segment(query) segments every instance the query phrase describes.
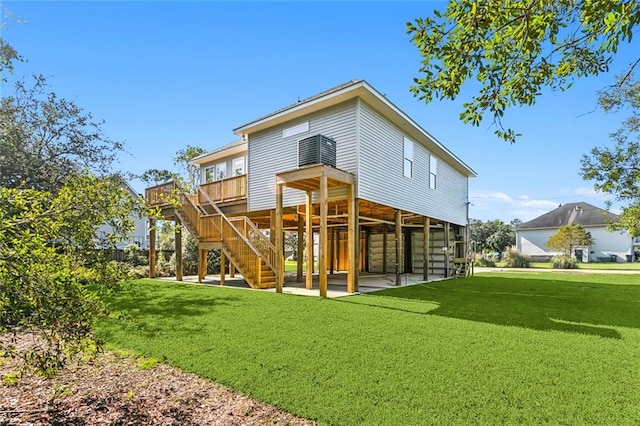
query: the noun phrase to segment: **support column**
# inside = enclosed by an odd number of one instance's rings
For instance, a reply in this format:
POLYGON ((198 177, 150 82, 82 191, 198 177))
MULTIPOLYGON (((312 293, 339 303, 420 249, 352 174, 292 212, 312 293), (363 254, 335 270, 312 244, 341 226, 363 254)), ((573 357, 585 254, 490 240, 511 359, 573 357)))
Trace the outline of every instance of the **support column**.
POLYGON ((176 262, 175 266, 176 280, 181 282, 183 279, 183 265, 182 242, 182 225, 180 219, 176 218, 175 221, 174 240, 175 238, 174 246, 175 250, 176 262))
POLYGON ((305 285, 306 289, 310 290, 312 289, 313 267, 314 256, 313 253, 313 239, 312 218, 313 214, 312 201, 312 192, 307 190, 306 195, 306 254, 306 276, 305 285))
MULTIPOLYGON (((276 253, 276 290, 278 293, 282 293, 284 280, 284 257, 283 252, 284 248, 283 233, 283 185, 279 183, 276 183, 276 202, 275 221, 276 253)), ((270 234, 274 234, 273 230, 270 234)))
POLYGON ((156 235, 155 220, 149 218, 149 278, 155 278, 156 274, 156 235))
POLYGON ((447 221, 444 226, 444 232, 445 246, 447 249, 445 252, 445 277, 449 277, 450 275, 450 254, 449 250, 450 240, 450 225, 447 221))
POLYGON ((387 273, 387 242, 388 238, 387 237, 388 233, 387 232, 387 225, 385 222, 383 225, 383 239, 382 256, 383 260, 382 269, 382 273, 386 275, 387 273))
POLYGON ((304 219, 302 215, 298 213, 297 218, 297 254, 296 258, 297 274, 297 282, 302 282, 303 276, 303 270, 304 248, 304 219))
POLYGON ((423 226, 423 280, 428 281, 429 274, 428 271, 429 265, 430 243, 430 217, 424 217, 423 226))
POLYGON ((327 278, 327 252, 328 234, 327 230, 328 212, 328 180, 326 175, 320 176, 320 216, 319 239, 319 261, 318 265, 319 279, 320 296, 326 298, 327 296, 328 285, 327 278))
POLYGON ((220 250, 220 285, 223 286, 225 285, 226 271, 226 256, 223 250, 220 250))
POLYGON ((396 284, 397 286, 401 285, 401 279, 402 267, 404 266, 404 262, 402 250, 402 232, 401 211, 396 209, 395 216, 395 240, 396 262, 396 284))
POLYGON ((235 276, 235 266, 231 263, 229 263, 229 276, 230 278, 234 278, 235 276))
POLYGON ((329 245, 329 272, 332 276, 334 274, 335 258, 336 251, 335 248, 335 228, 331 228, 329 232, 329 236, 330 240, 329 245))
POLYGON ((349 185, 347 190, 348 218, 347 241, 347 256, 348 260, 347 283, 347 290, 350 294, 358 291, 359 257, 359 213, 357 201, 355 197, 354 189, 353 185, 349 185))
POLYGON ((275 245, 276 243, 276 211, 271 209, 270 214, 270 230, 269 234, 271 243, 275 245))
POLYGON ((206 277, 207 269, 207 255, 208 251, 205 249, 199 249, 198 274, 198 282, 200 283, 206 277))

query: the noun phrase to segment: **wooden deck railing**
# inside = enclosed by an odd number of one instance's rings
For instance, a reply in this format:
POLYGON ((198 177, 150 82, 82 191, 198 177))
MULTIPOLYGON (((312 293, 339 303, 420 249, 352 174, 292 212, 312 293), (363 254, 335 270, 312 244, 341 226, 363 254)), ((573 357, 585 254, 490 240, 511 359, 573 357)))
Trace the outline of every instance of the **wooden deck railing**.
MULTIPOLYGON (((247 174, 232 177, 200 185, 200 189, 208 196, 211 201, 216 202, 230 201, 231 200, 246 198, 247 196, 247 174)), ((207 201, 200 196, 199 202, 202 204, 207 201)))
POLYGON ((172 203, 172 198, 176 196, 175 191, 176 187, 175 183, 172 181, 166 183, 154 186, 155 187, 146 188, 145 193, 145 197, 149 206, 163 206, 168 205, 172 203))
POLYGON ((245 216, 232 218, 228 218, 211 199, 201 186, 199 192, 199 198, 213 207, 215 214, 208 217, 210 222, 220 233, 222 243, 234 258, 244 278, 254 287, 262 286, 261 278, 263 261, 272 271, 275 271, 276 248, 256 226, 245 216))

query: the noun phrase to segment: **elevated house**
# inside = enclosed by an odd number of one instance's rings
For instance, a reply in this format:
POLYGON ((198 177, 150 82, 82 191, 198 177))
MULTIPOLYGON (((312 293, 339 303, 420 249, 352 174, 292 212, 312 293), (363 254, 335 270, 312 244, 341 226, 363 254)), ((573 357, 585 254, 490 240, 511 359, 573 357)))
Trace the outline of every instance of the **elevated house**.
POLYGON ((165 218, 183 223, 198 238, 200 251, 200 280, 205 276, 207 249, 221 249, 222 262, 230 261, 252 288, 276 287, 281 292, 284 280, 284 231, 298 234, 298 253, 305 253, 307 268, 303 270, 304 256, 298 256, 297 280, 312 289, 312 273, 317 272, 321 296, 326 296, 328 272, 347 271, 347 291, 357 292, 359 273, 395 274, 399 283, 402 273, 421 273, 424 279, 466 272, 466 228, 468 221, 468 180, 476 175, 473 170, 369 84, 362 80, 349 82, 274 112, 234 129, 240 139, 192 160, 201 167, 201 185, 195 195, 178 193, 180 208, 166 204, 166 196, 174 189, 171 183, 146 189, 149 204, 162 206, 165 218), (314 272, 312 234, 318 242, 317 268, 314 272))
POLYGON ((519 251, 530 256, 536 261, 547 261, 553 256, 560 253, 548 248, 546 244, 550 237, 558 231, 560 227, 573 224, 581 225, 593 236, 594 244, 588 247, 576 247, 573 254, 578 261, 585 262, 609 261, 620 262, 633 260, 634 251, 640 246, 639 238, 633 238, 625 231, 610 231, 607 225, 620 221, 618 216, 585 202, 564 204, 553 210, 518 226, 516 230, 516 246, 519 251))

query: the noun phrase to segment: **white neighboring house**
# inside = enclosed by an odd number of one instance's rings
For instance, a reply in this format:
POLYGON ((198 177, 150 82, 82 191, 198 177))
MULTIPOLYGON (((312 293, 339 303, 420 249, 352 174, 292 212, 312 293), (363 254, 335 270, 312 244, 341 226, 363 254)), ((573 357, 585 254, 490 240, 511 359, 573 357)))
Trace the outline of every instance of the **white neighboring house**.
POLYGON ((586 262, 609 261, 623 262, 633 260, 634 250, 640 240, 634 239, 625 231, 607 231, 607 224, 619 222, 619 217, 602 209, 583 202, 565 204, 543 215, 522 224, 516 228, 516 246, 519 251, 530 256, 535 260, 545 261, 560 252, 550 250, 546 245, 547 241, 561 226, 576 224, 583 226, 590 233, 594 240, 594 244, 589 247, 578 247, 573 251, 578 261, 586 262))
MULTIPOLYGON (((139 217, 136 213, 132 213, 130 217, 134 223, 134 230, 128 234, 128 238, 115 244, 117 249, 124 249, 128 244, 133 243, 137 244, 141 249, 148 249, 149 244, 148 235, 148 219, 139 217)), ((113 228, 107 224, 103 224, 97 231, 97 238, 103 238, 106 234, 113 233, 113 228)), ((136 198, 141 197, 127 182, 124 182, 132 197, 136 198)))

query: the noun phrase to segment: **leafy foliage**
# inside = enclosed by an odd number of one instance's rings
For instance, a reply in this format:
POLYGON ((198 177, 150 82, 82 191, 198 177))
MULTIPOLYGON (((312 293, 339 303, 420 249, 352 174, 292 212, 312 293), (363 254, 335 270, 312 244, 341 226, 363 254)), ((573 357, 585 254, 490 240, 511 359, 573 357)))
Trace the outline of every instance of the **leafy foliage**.
POLYGON ((606 72, 621 42, 631 43, 634 29, 640 21, 640 3, 632 1, 597 0, 576 2, 570 0, 526 2, 515 0, 450 0, 445 11, 434 11, 434 18, 421 18, 407 24, 407 31, 423 58, 419 76, 411 87, 413 94, 428 103, 435 98, 455 100, 465 82, 476 78, 481 84, 479 91, 470 101, 465 103, 460 117, 462 121, 478 126, 487 112, 493 117, 497 136, 512 143, 519 135, 512 129, 502 127, 502 117, 508 107, 534 104, 543 89, 567 90, 575 79, 606 72))
POLYGON ((112 164, 123 146, 120 142, 113 141, 104 135, 101 128, 101 123, 93 121, 91 114, 85 112, 73 102, 60 98, 53 92, 46 93, 46 79, 42 76, 35 76, 33 86, 27 87, 24 82, 18 81, 13 92, 3 97, 0 106, 0 181, 4 187, 15 188, 19 187, 53 192, 62 187, 69 176, 76 174, 80 170, 89 170, 102 175, 110 173, 112 164))
POLYGON ((582 156, 581 173, 584 179, 595 181, 594 186, 597 191, 612 194, 620 201, 630 202, 629 206, 623 207, 620 217, 620 222, 611 224, 611 228, 626 229, 634 236, 640 235, 640 80, 631 80, 631 77, 626 76, 619 79, 619 84, 611 90, 601 93, 599 101, 605 111, 616 111, 624 108, 630 111, 630 115, 624 121, 621 128, 610 135, 615 144, 613 147, 594 147, 591 151, 589 156, 582 156))
POLYGON ((472 241, 476 241, 479 245, 480 249, 502 252, 508 247, 515 245, 515 231, 514 226, 510 224, 506 224, 500 220, 496 219, 491 221, 483 222, 477 219, 471 219, 469 223, 470 233, 470 237, 472 241))
POLYGON ((187 145, 187 147, 177 151, 174 160, 174 164, 184 171, 185 176, 178 182, 182 189, 190 193, 196 193, 200 178, 200 168, 198 165, 194 165, 190 163, 194 158, 207 152, 204 148, 187 145))
MULTIPOLYGON (((95 294, 87 291, 86 284, 97 283, 104 289, 114 289, 122 277, 122 271, 115 262, 109 262, 100 247, 108 247, 125 236, 133 226, 130 215, 139 205, 139 199, 133 198, 118 178, 97 178, 89 174, 70 176, 57 193, 37 190, 0 187, 0 333, 11 331, 30 331, 41 338, 45 344, 28 353, 19 354, 48 374, 62 365, 69 350, 77 350, 83 346, 85 339, 90 338, 93 320, 104 313, 104 307, 95 294), (97 227, 108 222, 114 231, 100 240, 96 239, 97 227)), ((10 346, 1 350, 17 355, 10 346)))
POLYGON ((561 226, 557 232, 550 237, 546 244, 549 249, 561 251, 568 256, 572 256, 574 247, 581 247, 593 245, 594 241, 590 233, 584 229, 581 225, 575 224, 561 226))

